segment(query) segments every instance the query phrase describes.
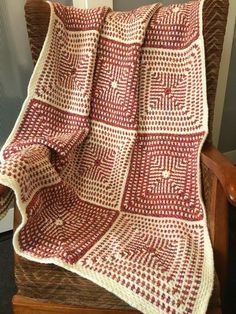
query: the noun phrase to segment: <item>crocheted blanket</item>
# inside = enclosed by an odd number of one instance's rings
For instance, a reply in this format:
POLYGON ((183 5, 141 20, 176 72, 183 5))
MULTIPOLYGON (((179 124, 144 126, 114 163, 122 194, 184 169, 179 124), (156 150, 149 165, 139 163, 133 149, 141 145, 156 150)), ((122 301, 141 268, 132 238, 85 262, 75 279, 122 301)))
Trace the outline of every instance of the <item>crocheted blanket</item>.
MULTIPOLYGON (((17 254, 33 261, 56 264, 89 279, 112 292, 143 313, 202 313, 206 311, 213 284, 213 261, 203 202, 201 198, 199 160, 201 148, 207 133, 207 115, 204 45, 202 33, 202 13, 203 1, 196 0, 185 4, 162 6, 158 4, 146 6, 127 12, 115 12, 105 7, 87 10, 78 9, 57 4, 50 4, 51 12, 49 28, 43 48, 29 84, 28 95, 16 124, 1 153, 0 182, 13 190, 23 221, 14 234, 14 247, 17 254)), ((7 210, 7 206, 11 198, 11 193, 1 200, 1 217, 7 210)))

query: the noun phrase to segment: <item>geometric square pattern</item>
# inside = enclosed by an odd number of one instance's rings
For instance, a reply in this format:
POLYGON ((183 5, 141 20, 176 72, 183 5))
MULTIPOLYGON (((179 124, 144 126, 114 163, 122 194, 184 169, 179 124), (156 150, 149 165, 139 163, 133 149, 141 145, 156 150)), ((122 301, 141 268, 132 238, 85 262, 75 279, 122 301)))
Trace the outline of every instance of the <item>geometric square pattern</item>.
POLYGON ((53 149, 61 155, 66 155, 76 143, 78 144, 85 137, 89 129, 88 117, 63 111, 37 99, 31 99, 28 104, 27 109, 17 131, 14 135, 14 141, 4 150, 3 154, 6 159, 23 149, 34 144, 42 144, 53 149))
POLYGON ((47 55, 47 63, 43 67, 35 87, 35 97, 43 101, 60 109, 84 115, 88 115, 90 110, 90 102, 92 79, 96 58, 96 52, 99 36, 99 32, 94 30, 71 32, 67 31, 64 24, 59 20, 52 21, 53 25, 51 36, 51 43, 47 55))
POLYGON ((176 110, 176 106, 179 109, 183 108, 186 95, 187 75, 180 73, 169 73, 161 72, 157 73, 155 72, 151 74, 149 90, 145 91, 149 93, 149 100, 150 108, 161 110, 171 111, 176 110))
POLYGON ((156 11, 161 7, 161 4, 157 3, 155 4, 147 5, 131 10, 127 15, 127 12, 112 11, 107 14, 106 19, 101 32, 101 37, 106 38, 112 39, 113 43, 121 43, 124 45, 131 46, 134 44, 142 44, 145 35, 146 36, 147 24, 156 11))
POLYGON ((50 162, 50 150, 46 146, 40 145, 32 145, 24 148, 24 153, 14 155, 10 158, 1 166, 0 171, 0 175, 2 175, 10 178, 11 182, 11 185, 17 185, 19 190, 18 193, 22 203, 27 204, 33 196, 37 191, 43 187, 49 186, 57 183, 61 180, 59 174, 50 162))
POLYGON ((114 223, 112 227, 106 234, 96 247, 91 249, 78 263, 86 269, 109 279, 107 283, 111 286, 115 283, 119 284, 119 289, 124 288, 127 295, 134 294, 145 303, 149 302, 148 307, 150 313, 158 313, 157 308, 162 309, 162 313, 192 313, 192 308, 194 305, 194 301, 198 293, 198 286, 201 281, 205 282, 206 278, 202 278, 204 259, 204 255, 203 226, 193 225, 189 225, 182 221, 167 219, 165 221, 157 218, 144 216, 121 213, 114 223))
POLYGON ((197 44, 193 44, 191 47, 183 51, 174 51, 170 57, 170 52, 162 50, 144 48, 142 57, 139 98, 140 103, 139 110, 139 124, 141 132, 145 132, 154 133, 163 131, 173 133, 190 133, 203 130, 203 117, 205 113, 199 103, 203 103, 203 83, 202 79, 203 71, 203 65, 200 58, 201 50, 197 44))
POLYGON ((19 237, 21 249, 26 250, 33 255, 42 257, 50 258, 55 257, 61 259, 65 262, 71 264, 76 263, 80 257, 84 255, 90 247, 94 245, 98 239, 103 236, 106 231, 113 223, 117 216, 117 212, 115 211, 104 209, 82 201, 80 199, 69 186, 62 182, 53 186, 45 188, 36 193, 34 197, 28 206, 26 212, 28 220, 27 224, 21 229, 19 237))
POLYGON ((63 50, 60 56, 60 60, 59 62, 60 66, 58 70, 57 84, 65 88, 75 90, 83 90, 85 82, 86 76, 89 76, 88 69, 89 55, 76 54, 71 53, 66 50, 63 50))
POLYGON ((123 127, 131 129, 135 129, 137 126, 136 114, 138 105, 137 91, 139 82, 139 64, 141 49, 145 34, 147 22, 155 11, 160 6, 158 4, 143 7, 145 8, 134 10, 128 14, 121 12, 114 12, 108 13, 105 24, 101 33, 94 80, 91 108, 91 118, 106 123, 119 127, 123 127))
POLYGON ((198 220, 203 218, 202 206, 199 201, 198 179, 197 175, 198 159, 198 149, 204 133, 198 134, 193 135, 166 135, 142 134, 138 135, 133 152, 130 169, 126 185, 124 197, 122 203, 122 210, 127 212, 152 216, 182 218, 188 220, 198 220))
POLYGON ((138 68, 136 64, 140 52, 138 50, 136 45, 126 45, 106 39, 101 37, 101 47, 99 51, 94 79, 91 109, 91 119, 99 121, 120 127, 134 129, 137 123, 136 119, 137 99, 136 87, 138 83, 138 68), (119 54, 113 54, 116 50, 120 52, 119 54), (103 106, 105 102, 107 106, 103 106), (109 57, 113 55, 112 59, 109 57))
POLYGON ((74 37, 78 31, 82 31, 95 30, 99 32, 101 31, 103 25, 103 21, 105 17, 110 10, 110 8, 106 7, 98 7, 91 9, 86 10, 71 6, 65 6, 57 2, 53 4, 52 9, 58 18, 62 21, 64 26, 67 31, 75 32, 74 37))
POLYGON ((199 1, 190 1, 183 4, 175 4, 161 7, 154 15, 150 22, 149 26, 146 33, 146 38, 145 43, 146 47, 154 48, 175 49, 183 49, 187 47, 195 40, 199 37, 200 30, 199 27, 199 1))
POLYGON ((76 189, 78 194, 82 199, 101 206, 116 209, 120 209, 120 204, 128 171, 132 150, 134 144, 135 134, 133 131, 118 129, 109 126, 98 122, 93 122, 91 126, 91 131, 79 150, 75 155, 73 170, 73 174, 70 181, 76 189))

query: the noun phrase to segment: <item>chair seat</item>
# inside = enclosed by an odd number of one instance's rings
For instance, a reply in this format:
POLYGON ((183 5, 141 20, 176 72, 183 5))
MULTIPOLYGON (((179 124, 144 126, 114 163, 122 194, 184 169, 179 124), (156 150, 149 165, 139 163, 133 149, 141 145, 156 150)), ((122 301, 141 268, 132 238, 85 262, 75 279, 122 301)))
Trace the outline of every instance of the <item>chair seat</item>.
MULTIPOLYGON (((15 265, 15 272, 16 282, 18 289, 18 294, 24 296, 35 299, 39 299, 44 302, 78 305, 79 307, 103 309, 130 310, 134 310, 133 308, 110 292, 86 279, 83 278, 71 272, 57 266, 49 264, 40 264, 21 258, 15 265)), ((215 285, 209 305, 208 313, 216 313, 216 310, 220 308, 220 294, 218 281, 215 277, 215 285)))

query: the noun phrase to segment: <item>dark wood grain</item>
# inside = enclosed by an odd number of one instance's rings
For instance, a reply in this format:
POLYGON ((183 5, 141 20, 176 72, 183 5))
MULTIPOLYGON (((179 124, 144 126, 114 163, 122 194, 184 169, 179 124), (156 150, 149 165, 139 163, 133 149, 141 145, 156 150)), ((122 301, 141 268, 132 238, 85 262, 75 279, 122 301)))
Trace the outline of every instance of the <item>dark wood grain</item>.
POLYGON ((220 182, 225 193, 230 203, 234 206, 236 206, 236 167, 232 164, 230 160, 221 153, 212 145, 209 145, 205 147, 204 148, 201 155, 202 162, 211 170, 220 182))
POLYGON ((9 190, 9 188, 1 184, 0 185, 0 197, 3 197, 8 194, 9 190))
POLYGON ((42 0, 27 0, 25 4, 25 19, 26 21, 28 34, 32 57, 34 64, 36 64, 38 58, 42 48, 47 32, 49 23, 50 15, 50 9, 49 4, 42 0))
POLYGON ((207 90, 207 96, 209 112, 209 122, 208 120, 209 133, 207 139, 207 143, 212 143, 213 124, 215 104, 216 93, 222 52, 224 40, 228 11, 229 4, 229 0, 205 0, 203 10, 203 31, 205 47, 206 70, 207 90))
POLYGON ((52 313, 59 314, 137 314, 141 312, 134 310, 127 310, 107 309, 102 309, 84 308, 80 308, 77 306, 53 303, 49 303, 43 302, 39 300, 25 297, 20 295, 14 295, 12 302, 14 310, 14 314, 48 314, 52 313))

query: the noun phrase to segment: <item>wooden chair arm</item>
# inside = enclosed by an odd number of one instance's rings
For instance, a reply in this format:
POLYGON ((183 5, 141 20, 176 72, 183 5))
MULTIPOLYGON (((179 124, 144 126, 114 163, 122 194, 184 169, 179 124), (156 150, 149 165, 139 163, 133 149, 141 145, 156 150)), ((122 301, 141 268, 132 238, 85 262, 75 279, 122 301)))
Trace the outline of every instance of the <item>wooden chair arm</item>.
POLYGON ((204 164, 211 170, 218 179, 221 184, 224 191, 230 203, 234 206, 236 206, 236 168, 227 157, 226 157, 213 146, 211 145, 207 145, 209 146, 204 147, 201 154, 201 159, 204 164))

